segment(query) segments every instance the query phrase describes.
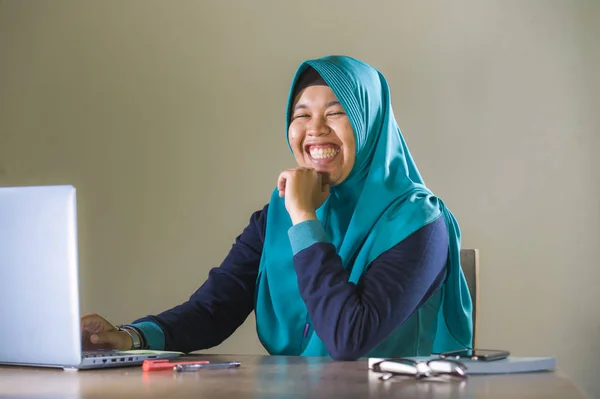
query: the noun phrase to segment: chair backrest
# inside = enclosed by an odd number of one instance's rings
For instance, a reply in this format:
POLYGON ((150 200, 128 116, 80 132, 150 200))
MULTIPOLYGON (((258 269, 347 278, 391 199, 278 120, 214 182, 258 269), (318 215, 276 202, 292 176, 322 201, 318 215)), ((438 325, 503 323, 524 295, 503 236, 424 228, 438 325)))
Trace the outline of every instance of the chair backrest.
POLYGON ((461 249, 460 254, 460 260, 463 272, 467 282, 473 306, 473 347, 477 348, 478 343, 477 338, 478 328, 478 324, 479 284, 479 251, 476 249, 461 249))

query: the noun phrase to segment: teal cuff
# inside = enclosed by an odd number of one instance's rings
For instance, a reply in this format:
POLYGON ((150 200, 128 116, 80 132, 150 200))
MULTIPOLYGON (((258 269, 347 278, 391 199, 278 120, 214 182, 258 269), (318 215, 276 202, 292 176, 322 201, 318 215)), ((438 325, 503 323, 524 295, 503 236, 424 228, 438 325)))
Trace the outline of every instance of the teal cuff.
POLYGON ((308 220, 292 226, 288 231, 288 234, 292 249, 294 255, 316 243, 321 242, 330 242, 323 227, 319 220, 308 220))
POLYGON ((148 349, 155 350, 164 350, 165 344, 165 340, 164 333, 157 323, 145 321, 137 323, 130 324, 134 327, 138 328, 144 335, 148 349))

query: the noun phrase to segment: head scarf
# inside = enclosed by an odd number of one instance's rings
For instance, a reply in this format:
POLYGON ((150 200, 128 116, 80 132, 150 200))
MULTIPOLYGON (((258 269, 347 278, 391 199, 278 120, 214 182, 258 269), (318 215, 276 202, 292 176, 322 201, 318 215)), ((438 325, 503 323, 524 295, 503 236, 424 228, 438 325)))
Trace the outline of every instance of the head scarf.
MULTIPOLYGON (((288 99, 286 121, 288 129, 295 95, 305 83, 315 80, 310 69, 314 70, 334 92, 349 117, 356 138, 356 161, 348 178, 338 185, 331 187, 330 196, 317 211, 317 217, 321 221, 345 268, 350 271, 349 282, 357 283, 373 260, 422 227, 442 216, 445 220, 449 236, 449 249, 445 280, 440 290, 369 355, 374 356, 394 356, 427 355, 433 352, 471 347, 472 335, 471 300, 465 278, 460 267, 460 230, 455 218, 439 198, 426 187, 406 145, 393 113, 387 81, 379 71, 364 62, 345 56, 329 56, 323 58, 305 61, 298 68, 292 82, 288 99)), ((257 280, 255 307, 258 337, 269 353, 285 355, 328 356, 325 345, 314 332, 304 338, 304 328, 309 319, 306 306, 300 295, 293 263, 293 255, 287 233, 292 223, 276 188, 271 197, 267 212, 266 233, 257 280)))
POLYGON ((292 103, 294 102, 297 96, 300 92, 306 88, 311 86, 320 85, 327 86, 327 84, 318 72, 312 67, 309 67, 303 71, 298 79, 297 83, 293 87, 293 91, 290 97, 292 103))

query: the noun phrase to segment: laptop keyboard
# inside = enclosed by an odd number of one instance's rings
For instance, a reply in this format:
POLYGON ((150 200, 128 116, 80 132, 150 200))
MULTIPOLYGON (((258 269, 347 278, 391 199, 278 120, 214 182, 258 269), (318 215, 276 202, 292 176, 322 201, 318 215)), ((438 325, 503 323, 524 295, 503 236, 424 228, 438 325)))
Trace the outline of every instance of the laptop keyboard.
POLYGON ((82 352, 82 356, 86 358, 100 357, 104 357, 109 356, 120 354, 120 351, 114 350, 110 350, 107 349, 103 350, 85 350, 82 352))

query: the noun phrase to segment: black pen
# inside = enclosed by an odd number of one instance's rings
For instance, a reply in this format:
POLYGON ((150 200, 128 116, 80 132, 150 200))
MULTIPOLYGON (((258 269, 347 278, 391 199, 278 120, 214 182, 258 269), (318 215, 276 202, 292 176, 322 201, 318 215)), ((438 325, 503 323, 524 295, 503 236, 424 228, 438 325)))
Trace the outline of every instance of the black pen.
POLYGON ((238 367, 242 364, 239 362, 224 362, 220 363, 207 363, 189 364, 177 365, 173 367, 173 370, 178 372, 193 371, 204 369, 216 369, 233 368, 238 367))

